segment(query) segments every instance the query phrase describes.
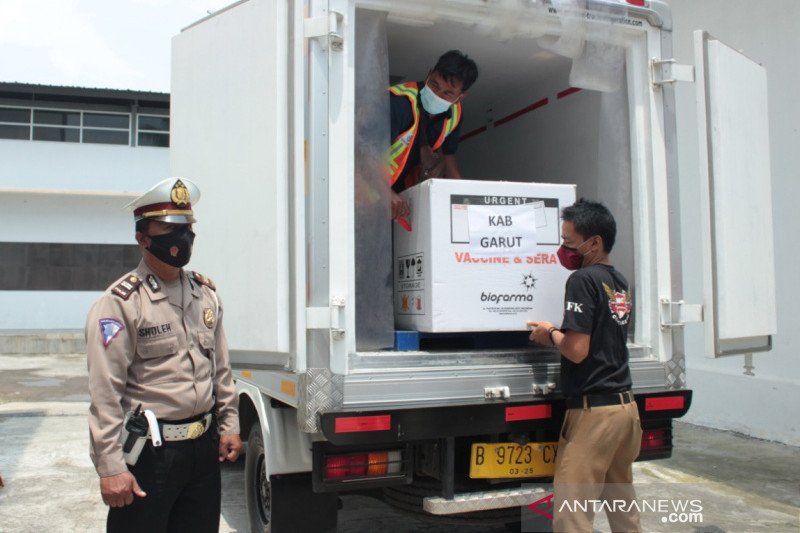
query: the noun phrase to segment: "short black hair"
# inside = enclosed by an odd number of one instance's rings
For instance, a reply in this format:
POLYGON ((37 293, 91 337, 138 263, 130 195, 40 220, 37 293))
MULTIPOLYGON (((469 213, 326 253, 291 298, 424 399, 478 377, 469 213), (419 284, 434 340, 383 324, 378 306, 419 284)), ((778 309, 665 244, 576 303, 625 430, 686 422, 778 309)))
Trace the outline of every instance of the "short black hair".
POLYGON ((609 253, 614 246, 616 235, 616 222, 610 210, 601 203, 588 200, 582 198, 574 204, 562 210, 562 220, 571 222, 578 234, 587 239, 597 235, 602 238, 605 252, 609 253))
POLYGON ((433 70, 439 73, 448 82, 454 79, 462 81, 463 85, 462 92, 466 92, 474 83, 478 76, 478 69, 476 63, 466 55, 458 50, 451 50, 440 56, 433 70))

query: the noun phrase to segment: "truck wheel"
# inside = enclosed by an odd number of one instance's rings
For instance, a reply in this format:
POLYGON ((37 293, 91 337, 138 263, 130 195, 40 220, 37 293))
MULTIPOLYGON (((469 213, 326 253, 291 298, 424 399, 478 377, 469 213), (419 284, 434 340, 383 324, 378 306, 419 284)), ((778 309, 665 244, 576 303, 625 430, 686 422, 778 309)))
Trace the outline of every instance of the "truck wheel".
POLYGON ((245 461, 245 493, 251 533, 268 533, 327 532, 336 530, 339 501, 337 493, 313 493, 310 473, 274 475, 270 477, 266 476, 265 449, 260 425, 257 421, 251 429, 248 439, 248 450, 245 461), (314 512, 304 512, 303 509, 312 509, 314 512))
POLYGON ((260 424, 256 422, 252 427, 247 440, 247 453, 245 459, 245 491, 248 514, 252 533, 271 533, 271 516, 272 500, 270 483, 266 474, 264 446, 260 424))

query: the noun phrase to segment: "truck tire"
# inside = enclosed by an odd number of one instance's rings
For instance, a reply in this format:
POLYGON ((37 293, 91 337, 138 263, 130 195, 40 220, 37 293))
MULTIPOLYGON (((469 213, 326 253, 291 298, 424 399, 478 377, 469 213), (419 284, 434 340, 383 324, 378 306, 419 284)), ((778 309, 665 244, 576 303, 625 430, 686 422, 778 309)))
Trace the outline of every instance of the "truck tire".
POLYGON ((248 451, 245 462, 245 493, 251 533, 293 533, 310 532, 319 533, 335 531, 338 517, 339 501, 337 493, 323 493, 319 494, 312 492, 311 473, 289 474, 267 476, 265 465, 265 448, 260 425, 257 421, 252 427, 248 439, 248 451))
POLYGON ((266 474, 264 446, 261 428, 259 423, 255 422, 251 428, 247 441, 247 453, 245 457, 245 493, 251 533, 272 533, 271 516, 272 498, 270 484, 266 474))

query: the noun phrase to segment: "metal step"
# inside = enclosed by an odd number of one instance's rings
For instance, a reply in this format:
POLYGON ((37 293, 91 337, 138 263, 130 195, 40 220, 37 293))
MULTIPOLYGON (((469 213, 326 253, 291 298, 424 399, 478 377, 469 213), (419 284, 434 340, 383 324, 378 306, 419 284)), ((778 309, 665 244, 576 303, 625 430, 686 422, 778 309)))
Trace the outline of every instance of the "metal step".
POLYGON ((436 515, 443 515, 506 508, 527 506, 551 493, 544 488, 539 486, 525 488, 505 489, 473 493, 455 494, 452 500, 444 498, 440 496, 423 498, 423 508, 426 512, 436 515))
POLYGON ((45 354, 68 354, 85 353, 85 345, 84 332, 80 330, 0 330, 0 354, 26 354, 30 355, 45 354))

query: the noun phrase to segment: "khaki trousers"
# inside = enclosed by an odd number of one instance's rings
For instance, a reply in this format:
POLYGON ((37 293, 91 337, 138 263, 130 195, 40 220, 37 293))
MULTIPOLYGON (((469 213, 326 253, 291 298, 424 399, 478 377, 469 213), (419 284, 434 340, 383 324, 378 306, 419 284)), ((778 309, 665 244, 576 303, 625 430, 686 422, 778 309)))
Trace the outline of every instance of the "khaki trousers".
POLYGON ((625 404, 595 407, 568 409, 560 435, 554 480, 554 520, 553 529, 555 533, 591 533, 596 508, 605 510, 612 531, 616 533, 641 532, 639 514, 635 507, 622 504, 621 500, 628 502, 635 500, 635 491, 632 484, 632 463, 639 455, 642 432, 637 404, 633 402, 625 404), (591 501, 606 500, 606 506, 591 501))

